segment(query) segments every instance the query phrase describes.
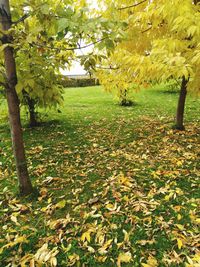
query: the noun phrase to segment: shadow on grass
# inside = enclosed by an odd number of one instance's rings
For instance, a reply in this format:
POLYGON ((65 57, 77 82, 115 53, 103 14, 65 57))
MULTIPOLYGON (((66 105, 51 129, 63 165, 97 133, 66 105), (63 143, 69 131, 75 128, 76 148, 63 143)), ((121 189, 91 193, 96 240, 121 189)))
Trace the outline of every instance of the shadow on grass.
POLYGON ((155 90, 156 93, 168 95, 178 95, 179 94, 179 90, 177 89, 170 89, 166 90, 155 90))

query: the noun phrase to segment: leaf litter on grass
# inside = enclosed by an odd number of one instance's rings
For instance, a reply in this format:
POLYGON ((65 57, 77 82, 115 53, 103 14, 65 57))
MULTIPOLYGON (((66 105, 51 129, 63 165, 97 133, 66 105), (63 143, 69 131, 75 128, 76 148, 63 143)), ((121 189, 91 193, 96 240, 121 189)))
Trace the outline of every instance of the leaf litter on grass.
MULTIPOLYGON (((142 266, 146 267, 161 266, 199 266, 200 262, 199 206, 199 160, 200 150, 198 125, 194 123, 189 125, 187 132, 177 132, 169 129, 168 125, 146 117, 143 121, 143 126, 139 128, 139 122, 120 120, 115 123, 115 129, 103 121, 91 124, 87 129, 76 129, 81 133, 83 142, 75 145, 63 140, 63 136, 52 144, 35 145, 29 152, 29 160, 38 162, 29 169, 36 178, 35 182, 40 192, 37 201, 23 200, 13 195, 10 189, 5 187, 0 194, 1 231, 0 244, 0 262, 5 266, 142 266)), ((7 177, 8 168, 1 168, 7 177)), ((57 135, 53 132, 52 137, 57 135)))

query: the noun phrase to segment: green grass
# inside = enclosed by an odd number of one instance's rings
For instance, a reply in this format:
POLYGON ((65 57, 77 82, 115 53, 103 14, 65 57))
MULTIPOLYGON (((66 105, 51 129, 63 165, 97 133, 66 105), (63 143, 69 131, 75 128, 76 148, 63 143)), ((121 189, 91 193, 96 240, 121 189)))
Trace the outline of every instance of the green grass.
MULTIPOLYGON (((0 247, 9 244, 0 254, 0 262, 2 267, 13 261, 16 266, 27 256, 27 265, 41 246, 48 243, 49 251, 56 247, 59 252, 56 256, 59 266, 116 266, 120 253, 131 252, 132 258, 130 263, 122 263, 122 266, 137 266, 154 261, 152 266, 184 266, 188 259, 198 264, 193 257, 199 253, 197 247, 199 237, 198 233, 199 191, 198 179, 200 174, 199 167, 200 135, 199 129, 200 123, 199 119, 200 99, 188 94, 185 117, 186 132, 180 132, 172 130, 178 97, 176 93, 167 93, 164 84, 153 89, 143 90, 132 95, 136 104, 131 107, 120 107, 110 94, 104 92, 101 87, 75 88, 66 89, 64 104, 59 114, 56 110, 44 111, 40 114, 44 124, 34 129, 28 128, 26 111, 22 108, 22 118, 29 170, 32 181, 41 193, 39 197, 23 199, 17 196, 17 181, 14 161, 12 153, 5 101, 0 99, 0 215, 2 219, 0 223, 0 247), (27 237, 28 243, 14 242, 17 235, 27 237), (89 232, 90 240, 85 239, 83 233, 89 232), (97 198, 94 203, 89 200, 97 198), (63 200, 61 206, 56 204, 63 200)), ((43 266, 50 266, 49 259, 43 266)))

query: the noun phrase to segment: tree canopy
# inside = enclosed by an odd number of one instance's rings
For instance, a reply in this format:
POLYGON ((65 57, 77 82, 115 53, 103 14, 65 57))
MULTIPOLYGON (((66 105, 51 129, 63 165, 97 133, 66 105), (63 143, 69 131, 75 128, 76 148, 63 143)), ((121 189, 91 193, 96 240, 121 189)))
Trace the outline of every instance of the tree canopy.
POLYGON ((166 81, 172 78, 177 80, 183 77, 189 80, 188 85, 188 89, 199 92, 200 88, 200 78, 199 74, 200 70, 200 18, 199 5, 195 5, 194 2, 186 0, 182 1, 143 1, 130 5, 130 1, 104 1, 108 8, 104 16, 115 16, 127 22, 126 38, 123 42, 119 44, 110 58, 111 62, 119 68, 112 72, 105 72, 105 76, 110 75, 113 81, 112 85, 102 77, 102 82, 107 86, 113 86, 113 83, 118 84, 121 80, 121 86, 127 87, 132 83, 139 85, 147 86, 148 83, 166 81))

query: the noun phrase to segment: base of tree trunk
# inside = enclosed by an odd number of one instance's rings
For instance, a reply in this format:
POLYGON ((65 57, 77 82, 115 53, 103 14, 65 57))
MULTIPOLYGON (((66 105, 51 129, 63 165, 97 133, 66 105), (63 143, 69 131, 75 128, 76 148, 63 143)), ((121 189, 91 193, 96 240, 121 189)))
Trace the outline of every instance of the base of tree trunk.
POLYGON ((19 192, 18 196, 21 197, 28 197, 28 199, 33 200, 33 199, 37 200, 40 195, 40 194, 37 188, 36 187, 32 187, 32 188, 31 192, 30 190, 25 190, 25 191, 21 188, 19 188, 19 192))
POLYGON ((173 125, 172 128, 174 130, 185 131, 185 127, 183 126, 173 125))
POLYGON ((125 107, 129 107, 134 105, 134 102, 131 100, 127 100, 123 99, 125 100, 121 100, 119 104, 121 106, 125 107))
POLYGON ((182 80, 181 89, 180 91, 178 103, 176 117, 175 125, 175 129, 180 130, 180 131, 185 130, 184 123, 184 112, 186 99, 187 91, 187 85, 189 80, 187 79, 183 76, 182 80))
POLYGON ((20 196, 26 196, 31 195, 34 191, 32 186, 24 187, 19 186, 19 192, 20 196))
POLYGON ((32 122, 30 122, 29 125, 30 128, 32 128, 40 126, 40 123, 36 121, 32 122))

